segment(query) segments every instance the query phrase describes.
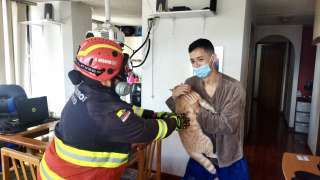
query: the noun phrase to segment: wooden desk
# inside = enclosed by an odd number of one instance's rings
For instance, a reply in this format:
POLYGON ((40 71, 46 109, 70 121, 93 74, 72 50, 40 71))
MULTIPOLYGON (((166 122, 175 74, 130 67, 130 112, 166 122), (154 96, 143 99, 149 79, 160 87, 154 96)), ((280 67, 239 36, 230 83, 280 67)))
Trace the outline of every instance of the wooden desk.
POLYGON ((302 161, 297 159, 297 155, 301 155, 302 154, 298 154, 285 152, 283 155, 282 162, 282 169, 286 180, 291 180, 294 176, 294 172, 297 171, 304 171, 312 173, 318 175, 320 175, 320 171, 317 167, 317 165, 320 161, 320 157, 319 156, 303 155, 308 157, 309 161, 302 161))
POLYGON ((46 123, 41 125, 29 128, 25 131, 19 133, 13 134, 0 134, 0 141, 6 142, 14 144, 23 146, 29 148, 37 150, 44 151, 48 143, 49 142, 46 142, 35 139, 34 138, 39 136, 44 135, 49 133, 49 129, 55 125, 57 121, 53 121, 53 122, 46 123))

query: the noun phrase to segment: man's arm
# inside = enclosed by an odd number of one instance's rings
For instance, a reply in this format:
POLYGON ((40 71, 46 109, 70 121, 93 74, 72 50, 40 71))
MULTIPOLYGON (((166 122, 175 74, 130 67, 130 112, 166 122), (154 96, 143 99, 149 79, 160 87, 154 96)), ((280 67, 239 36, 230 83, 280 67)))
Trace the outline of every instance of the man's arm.
POLYGON ((173 112, 175 112, 175 102, 172 96, 170 97, 166 100, 166 103, 169 109, 173 112))
POLYGON ((245 96, 243 91, 241 88, 237 88, 229 99, 225 99, 225 103, 221 106, 223 106, 220 112, 214 113, 211 112, 201 107, 197 119, 199 123, 204 130, 205 131, 209 133, 216 134, 231 134, 235 132, 239 127, 240 129, 240 121, 242 117, 244 114, 244 96, 245 96))
POLYGON ((167 99, 166 102, 167 105, 169 109, 173 112, 175 112, 175 98, 176 98, 181 95, 189 93, 191 89, 191 84, 190 79, 187 79, 185 82, 185 84, 181 84, 176 86, 172 89, 172 96, 167 99))

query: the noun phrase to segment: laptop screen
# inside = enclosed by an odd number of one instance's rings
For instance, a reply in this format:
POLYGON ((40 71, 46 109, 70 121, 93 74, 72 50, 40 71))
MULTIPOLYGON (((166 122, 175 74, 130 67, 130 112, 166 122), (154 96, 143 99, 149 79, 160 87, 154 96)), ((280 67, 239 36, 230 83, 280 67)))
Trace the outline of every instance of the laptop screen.
POLYGON ((26 124, 31 123, 44 121, 44 120, 48 119, 49 115, 48 111, 47 98, 48 97, 44 96, 42 97, 33 98, 25 99, 19 99, 15 101, 16 107, 18 113, 18 117, 20 121, 21 124, 26 124))

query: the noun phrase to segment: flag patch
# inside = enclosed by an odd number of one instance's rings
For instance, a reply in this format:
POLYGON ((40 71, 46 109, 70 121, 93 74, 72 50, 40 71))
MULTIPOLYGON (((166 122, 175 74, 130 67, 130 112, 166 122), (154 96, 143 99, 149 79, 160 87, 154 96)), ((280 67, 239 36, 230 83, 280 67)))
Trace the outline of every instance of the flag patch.
POLYGON ((117 116, 121 119, 122 122, 125 122, 129 117, 131 113, 130 111, 123 109, 122 109, 117 112, 117 116))

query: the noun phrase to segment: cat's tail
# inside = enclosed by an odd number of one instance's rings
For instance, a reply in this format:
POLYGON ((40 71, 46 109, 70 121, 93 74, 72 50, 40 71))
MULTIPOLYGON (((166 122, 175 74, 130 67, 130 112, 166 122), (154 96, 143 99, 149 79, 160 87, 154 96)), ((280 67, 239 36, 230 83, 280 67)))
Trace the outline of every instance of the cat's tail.
POLYGON ((190 156, 199 163, 206 169, 211 173, 214 174, 216 173, 216 170, 214 166, 210 160, 202 154, 198 153, 191 153, 190 156))

